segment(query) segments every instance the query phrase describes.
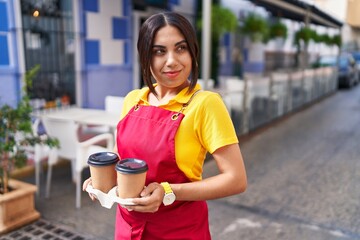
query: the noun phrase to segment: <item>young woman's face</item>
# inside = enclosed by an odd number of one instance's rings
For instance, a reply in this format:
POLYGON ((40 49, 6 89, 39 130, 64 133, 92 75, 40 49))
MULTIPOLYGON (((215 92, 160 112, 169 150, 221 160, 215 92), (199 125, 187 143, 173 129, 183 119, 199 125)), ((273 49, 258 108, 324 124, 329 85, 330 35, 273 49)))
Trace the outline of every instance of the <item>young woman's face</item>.
POLYGON ((172 88, 182 88, 188 86, 189 82, 187 80, 190 74, 191 70, 191 65, 192 61, 188 46, 185 38, 177 28, 172 26, 168 25, 160 29, 159 29, 155 36, 153 45, 152 49, 151 72, 157 83, 159 87, 172 88))

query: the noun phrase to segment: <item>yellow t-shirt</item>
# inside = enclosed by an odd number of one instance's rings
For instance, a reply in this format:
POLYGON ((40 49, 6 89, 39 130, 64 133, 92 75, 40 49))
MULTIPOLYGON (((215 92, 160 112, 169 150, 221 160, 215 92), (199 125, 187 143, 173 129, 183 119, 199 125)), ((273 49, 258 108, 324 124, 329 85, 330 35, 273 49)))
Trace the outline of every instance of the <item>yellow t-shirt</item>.
MULTIPOLYGON (((219 94, 208 91, 199 91, 194 97, 190 103, 183 112, 185 116, 180 125, 175 137, 175 152, 177 164, 180 170, 183 171, 190 181, 202 180, 202 173, 203 165, 207 152, 212 153, 219 148, 231 144, 238 143, 238 139, 231 119, 225 106, 219 94)), ((133 90, 125 98, 121 119, 125 116, 132 107, 138 103, 142 105, 150 105, 148 101, 149 87, 133 90)), ((188 88, 183 89, 181 92, 166 104, 158 106, 171 111, 179 111, 184 103, 188 102, 193 93, 201 88, 198 83, 192 93, 187 94, 188 88)))

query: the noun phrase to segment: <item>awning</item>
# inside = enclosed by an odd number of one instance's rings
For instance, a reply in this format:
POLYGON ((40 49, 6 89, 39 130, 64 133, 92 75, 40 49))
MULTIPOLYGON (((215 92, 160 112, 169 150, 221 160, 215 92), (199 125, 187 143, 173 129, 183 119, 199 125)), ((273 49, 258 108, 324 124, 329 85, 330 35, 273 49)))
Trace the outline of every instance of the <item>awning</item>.
POLYGON ((257 5, 263 7, 268 11, 274 16, 278 16, 279 17, 302 22, 307 22, 318 25, 335 28, 340 28, 343 24, 343 22, 337 19, 322 11, 318 7, 299 0, 248 0, 257 5))

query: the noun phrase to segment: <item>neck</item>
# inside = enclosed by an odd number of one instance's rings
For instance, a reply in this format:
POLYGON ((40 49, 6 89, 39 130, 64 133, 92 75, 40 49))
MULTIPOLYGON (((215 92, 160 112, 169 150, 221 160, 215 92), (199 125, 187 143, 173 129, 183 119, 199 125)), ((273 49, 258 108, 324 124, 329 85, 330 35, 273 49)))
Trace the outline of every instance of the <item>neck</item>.
POLYGON ((155 92, 156 90, 157 95, 155 95, 152 93, 149 94, 148 100, 151 105, 159 106, 167 103, 172 99, 181 91, 185 88, 189 86, 188 82, 187 84, 185 84, 176 88, 168 88, 159 86, 159 85, 155 87, 155 92))

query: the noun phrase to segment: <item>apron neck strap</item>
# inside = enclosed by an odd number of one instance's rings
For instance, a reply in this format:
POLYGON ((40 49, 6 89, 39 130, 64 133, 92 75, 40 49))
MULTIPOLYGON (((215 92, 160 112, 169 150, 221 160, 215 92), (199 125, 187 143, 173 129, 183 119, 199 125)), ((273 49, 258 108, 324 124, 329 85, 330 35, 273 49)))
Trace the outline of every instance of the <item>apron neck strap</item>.
POLYGON ((198 90, 192 94, 193 95, 189 98, 188 102, 184 103, 181 108, 180 111, 172 115, 172 119, 175 120, 177 119, 180 114, 184 111, 191 102, 195 96, 195 95, 201 91, 203 90, 200 89, 198 90))
POLYGON ((196 91, 195 91, 189 99, 188 102, 184 103, 181 110, 179 111, 181 112, 188 106, 195 96, 197 94, 201 91, 203 90, 200 89, 196 91))

